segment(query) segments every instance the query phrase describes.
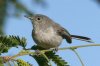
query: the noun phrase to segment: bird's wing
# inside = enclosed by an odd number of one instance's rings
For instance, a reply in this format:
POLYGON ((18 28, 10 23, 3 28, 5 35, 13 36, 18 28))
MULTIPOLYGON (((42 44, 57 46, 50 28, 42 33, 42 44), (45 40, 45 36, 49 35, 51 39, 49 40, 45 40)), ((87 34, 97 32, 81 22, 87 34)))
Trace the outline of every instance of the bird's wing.
POLYGON ((54 26, 53 26, 55 30, 57 33, 58 34, 61 36, 63 37, 61 38, 67 39, 65 40, 69 43, 72 43, 72 39, 70 33, 65 29, 58 24, 54 24, 54 26))

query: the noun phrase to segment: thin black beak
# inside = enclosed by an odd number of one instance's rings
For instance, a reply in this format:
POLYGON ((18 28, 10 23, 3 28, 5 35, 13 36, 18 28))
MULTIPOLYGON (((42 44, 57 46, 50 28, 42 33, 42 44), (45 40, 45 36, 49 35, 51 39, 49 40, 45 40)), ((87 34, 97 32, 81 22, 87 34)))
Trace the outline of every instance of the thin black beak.
POLYGON ((31 20, 32 20, 32 17, 30 16, 25 16, 27 15, 23 16, 31 20))

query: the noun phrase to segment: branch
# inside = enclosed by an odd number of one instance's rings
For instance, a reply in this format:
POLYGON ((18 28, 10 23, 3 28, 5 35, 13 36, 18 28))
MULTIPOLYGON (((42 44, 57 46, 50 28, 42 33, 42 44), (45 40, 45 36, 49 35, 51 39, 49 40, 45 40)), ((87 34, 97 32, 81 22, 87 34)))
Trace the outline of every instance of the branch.
MULTIPOLYGON (((58 50, 63 50, 72 49, 70 50, 75 49, 86 47, 99 46, 100 46, 100 44, 86 44, 88 45, 84 45, 74 46, 68 47, 58 48, 58 50)), ((42 51, 46 52, 54 50, 54 48, 47 50, 42 50, 42 51)))
MULTIPOLYGON (((71 46, 71 47, 58 48, 58 50, 67 50, 68 48, 69 50, 73 50, 78 57, 82 65, 82 66, 84 66, 83 62, 82 61, 77 52, 74 50, 79 48, 83 48, 83 47, 100 46, 100 44, 88 44, 89 45, 71 46)), ((18 54, 11 57, 11 59, 10 60, 13 60, 15 58, 20 56, 23 56, 23 55, 36 55, 36 52, 33 52, 29 50, 23 50, 20 52, 18 54)), ((48 50, 40 50, 40 55, 41 53, 45 53, 45 52, 53 51, 54 50, 54 48, 51 49, 48 49, 48 50)), ((49 59, 47 57, 44 58, 49 59)), ((42 55, 43 55, 43 54, 42 55)), ((49 60, 48 60, 49 61, 49 60)), ((50 63, 50 62, 49 63, 50 63)))
MULTIPOLYGON (((69 50, 76 49, 86 47, 96 46, 100 46, 100 44, 90 44, 86 45, 74 46, 68 47, 58 48, 58 50, 64 50, 71 49, 69 50)), ((35 52, 30 52, 30 50, 22 50, 20 53, 14 56, 11 57, 14 58, 15 58, 19 56, 28 55, 30 54, 35 55, 35 52)), ((40 50, 40 52, 45 52, 43 53, 47 52, 55 50, 54 49, 53 47, 52 49, 44 50, 40 50)))
POLYGON ((82 60, 77 51, 73 50, 72 50, 76 55, 78 58, 82 65, 83 66, 85 66, 82 60))

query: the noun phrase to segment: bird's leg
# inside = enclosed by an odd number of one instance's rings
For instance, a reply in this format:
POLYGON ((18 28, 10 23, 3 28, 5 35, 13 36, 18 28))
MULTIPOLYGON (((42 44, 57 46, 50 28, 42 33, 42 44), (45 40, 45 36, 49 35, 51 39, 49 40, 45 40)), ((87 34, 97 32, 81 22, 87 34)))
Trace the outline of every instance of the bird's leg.
POLYGON ((36 56, 40 56, 41 54, 39 50, 38 49, 36 50, 35 51, 36 56))
POLYGON ((55 53, 58 51, 58 47, 55 47, 53 50, 54 54, 55 53))

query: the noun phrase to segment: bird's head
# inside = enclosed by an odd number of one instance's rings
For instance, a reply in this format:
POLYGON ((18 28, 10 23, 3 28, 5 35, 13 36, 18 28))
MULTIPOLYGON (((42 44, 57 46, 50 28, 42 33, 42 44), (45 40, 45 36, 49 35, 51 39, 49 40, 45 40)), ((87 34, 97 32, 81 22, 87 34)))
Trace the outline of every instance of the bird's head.
POLYGON ((50 18, 44 15, 39 14, 35 14, 31 16, 24 16, 29 19, 30 19, 33 25, 34 27, 34 25, 43 24, 47 23, 49 19, 50 18))

